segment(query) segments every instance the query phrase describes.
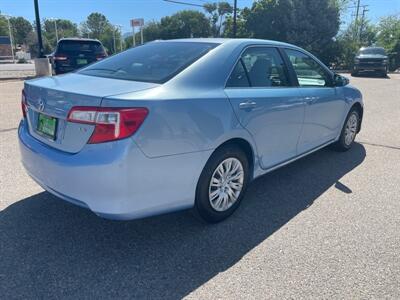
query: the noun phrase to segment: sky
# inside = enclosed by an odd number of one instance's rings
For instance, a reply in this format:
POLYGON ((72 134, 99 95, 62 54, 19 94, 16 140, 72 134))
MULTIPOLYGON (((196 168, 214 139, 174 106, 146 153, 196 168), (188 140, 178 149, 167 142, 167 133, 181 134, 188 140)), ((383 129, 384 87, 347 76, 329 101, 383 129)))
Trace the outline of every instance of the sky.
MULTIPOLYGON (((122 25, 122 32, 131 32, 129 20, 133 18, 143 18, 147 21, 154 20, 159 20, 162 16, 170 15, 180 10, 187 9, 200 9, 193 6, 189 6, 165 2, 161 0, 39 0, 40 14, 41 19, 46 18, 63 18, 71 20, 78 24, 85 20, 88 15, 93 12, 99 12, 104 14, 110 21, 113 25, 122 25)), ((368 8, 367 16, 371 21, 376 22, 383 16, 391 14, 400 14, 400 0, 361 0, 361 5, 369 5, 368 8)), ((33 0, 0 0, 0 13, 15 16, 22 16, 32 21, 34 20, 34 9, 33 0)), ((209 2, 215 2, 219 0, 179 0, 200 5, 209 2)), ((253 0, 238 0, 238 7, 251 6, 253 0)), ((354 10, 352 8, 343 19, 347 24, 351 19, 351 15, 354 10)), ((224 0, 226 1, 233 2, 233 0, 224 0)), ((355 0, 350 1, 357 2, 355 0)))

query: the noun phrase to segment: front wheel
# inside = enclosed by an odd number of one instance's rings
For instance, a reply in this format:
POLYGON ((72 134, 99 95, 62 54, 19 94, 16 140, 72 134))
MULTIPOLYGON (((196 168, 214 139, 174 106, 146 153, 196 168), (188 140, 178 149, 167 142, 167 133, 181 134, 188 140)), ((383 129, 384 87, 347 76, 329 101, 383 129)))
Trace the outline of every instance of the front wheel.
POLYGON ((212 223, 217 223, 229 217, 239 206, 244 194, 248 183, 249 173, 249 163, 246 154, 239 148, 234 145, 227 145, 217 150, 210 158, 203 170, 197 186, 196 193, 195 205, 194 209, 197 215, 207 222, 212 223))
POLYGON ((344 125, 339 139, 335 144, 335 149, 339 151, 345 151, 349 150, 352 146, 354 142, 356 135, 357 135, 360 122, 360 117, 359 113, 357 109, 353 108, 349 113, 347 117, 344 125))

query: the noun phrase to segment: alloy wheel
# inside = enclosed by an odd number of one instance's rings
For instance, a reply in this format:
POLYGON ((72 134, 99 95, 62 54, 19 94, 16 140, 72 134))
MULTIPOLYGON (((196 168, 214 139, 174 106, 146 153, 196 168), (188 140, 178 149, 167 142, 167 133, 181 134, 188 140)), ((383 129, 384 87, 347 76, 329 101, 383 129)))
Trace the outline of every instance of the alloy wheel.
POLYGON ((231 157, 224 160, 218 165, 213 174, 210 181, 209 188, 209 201, 212 208, 218 212, 222 212, 228 210, 238 199, 241 192, 243 188, 244 176, 244 171, 243 166, 239 159, 231 157))
POLYGON ((356 114, 354 113, 352 113, 349 117, 346 124, 345 131, 345 136, 344 141, 347 146, 348 146, 354 141, 357 131, 358 122, 358 118, 356 114))

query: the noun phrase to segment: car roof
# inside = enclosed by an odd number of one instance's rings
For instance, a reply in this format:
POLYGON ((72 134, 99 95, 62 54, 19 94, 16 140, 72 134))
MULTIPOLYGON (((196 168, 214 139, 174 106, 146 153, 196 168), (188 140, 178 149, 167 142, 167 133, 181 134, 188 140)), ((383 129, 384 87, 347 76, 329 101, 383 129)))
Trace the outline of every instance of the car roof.
POLYGON ((260 39, 240 38, 235 39, 231 38, 185 38, 183 39, 160 40, 153 41, 156 42, 189 42, 208 43, 212 43, 223 44, 225 43, 241 45, 242 44, 262 44, 269 45, 282 46, 286 46, 297 47, 293 45, 286 43, 277 41, 260 39))
POLYGON ((64 41, 84 41, 95 42, 99 42, 99 43, 101 42, 97 39, 81 38, 61 38, 59 41, 59 42, 64 41))

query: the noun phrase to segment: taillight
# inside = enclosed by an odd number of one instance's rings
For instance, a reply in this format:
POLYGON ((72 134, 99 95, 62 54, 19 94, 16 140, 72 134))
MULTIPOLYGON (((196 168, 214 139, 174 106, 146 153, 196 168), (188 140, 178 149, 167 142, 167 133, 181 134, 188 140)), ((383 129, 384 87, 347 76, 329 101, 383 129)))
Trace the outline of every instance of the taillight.
POLYGON ((55 55, 53 59, 56 61, 64 61, 68 59, 68 57, 60 55, 57 55, 56 57, 55 55))
POLYGON ((24 90, 22 90, 21 97, 21 106, 23 118, 26 118, 27 111, 27 107, 26 98, 24 90))
POLYGON ((101 60, 105 58, 107 56, 104 54, 98 54, 100 55, 96 55, 96 60, 101 60))
POLYGON ((148 108, 123 108, 89 107, 73 107, 69 113, 67 120, 70 122, 89 124, 95 125, 94 131, 88 143, 100 143, 122 139, 133 135, 139 128, 148 114, 148 108))

